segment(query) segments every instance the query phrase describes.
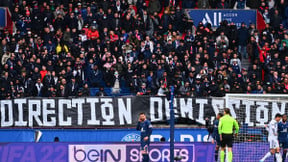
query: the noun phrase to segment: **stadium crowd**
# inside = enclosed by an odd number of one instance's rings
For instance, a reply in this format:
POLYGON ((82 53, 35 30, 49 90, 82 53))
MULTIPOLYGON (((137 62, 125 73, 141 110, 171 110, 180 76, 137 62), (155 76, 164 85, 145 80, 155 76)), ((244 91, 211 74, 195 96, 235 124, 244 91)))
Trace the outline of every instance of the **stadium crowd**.
POLYGON ((18 98, 35 96, 49 97, 89 96, 91 87, 101 88, 97 95, 105 95, 104 88, 109 87, 116 89, 127 88, 132 94, 141 95, 154 95, 165 96, 170 85, 176 85, 176 96, 222 96, 226 93, 288 93, 288 25, 288 2, 284 0, 166 0, 152 0, 148 1, 140 0, 42 0, 36 1, 28 0, 15 0, 12 12, 12 19, 17 29, 14 34, 10 34, 7 29, 1 30, 0 37, 1 41, 0 50, 1 66, 0 99, 18 98), (248 7, 259 10, 265 19, 266 27, 263 31, 256 30, 255 24, 242 24, 238 29, 235 24, 224 20, 218 28, 213 30, 210 24, 196 24, 184 14, 186 8, 235 8, 242 9, 248 7), (242 63, 243 59, 248 59, 250 63, 249 68, 243 68, 242 63))

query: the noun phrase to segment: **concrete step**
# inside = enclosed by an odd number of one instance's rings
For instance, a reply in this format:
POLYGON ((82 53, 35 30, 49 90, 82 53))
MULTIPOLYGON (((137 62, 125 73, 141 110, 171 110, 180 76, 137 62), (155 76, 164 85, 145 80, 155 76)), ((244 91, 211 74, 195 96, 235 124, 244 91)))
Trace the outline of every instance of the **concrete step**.
POLYGON ((249 59, 244 59, 244 57, 241 61, 242 68, 244 68, 248 69, 251 64, 249 61, 249 59))

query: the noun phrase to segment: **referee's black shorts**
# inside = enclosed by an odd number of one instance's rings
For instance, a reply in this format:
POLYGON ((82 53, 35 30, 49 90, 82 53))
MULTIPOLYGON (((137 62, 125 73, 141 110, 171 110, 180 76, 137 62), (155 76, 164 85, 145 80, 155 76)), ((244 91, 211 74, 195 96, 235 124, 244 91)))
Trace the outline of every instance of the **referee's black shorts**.
POLYGON ((222 134, 221 148, 222 147, 227 147, 225 146, 229 147, 232 147, 233 145, 233 134, 222 134))

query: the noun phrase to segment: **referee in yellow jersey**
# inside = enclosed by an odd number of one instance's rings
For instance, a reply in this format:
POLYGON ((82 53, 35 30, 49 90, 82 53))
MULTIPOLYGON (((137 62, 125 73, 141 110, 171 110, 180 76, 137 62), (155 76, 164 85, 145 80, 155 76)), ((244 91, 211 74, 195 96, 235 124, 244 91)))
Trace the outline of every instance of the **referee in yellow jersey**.
POLYGON ((232 152, 233 140, 233 131, 235 128, 235 135, 237 136, 239 130, 239 126, 236 120, 231 116, 230 109, 226 108, 224 110, 224 116, 220 118, 220 121, 218 126, 218 130, 220 137, 221 145, 221 149, 220 156, 221 162, 224 162, 225 157, 225 153, 224 151, 227 145, 228 149, 228 161, 231 162, 232 162, 233 156, 232 152))

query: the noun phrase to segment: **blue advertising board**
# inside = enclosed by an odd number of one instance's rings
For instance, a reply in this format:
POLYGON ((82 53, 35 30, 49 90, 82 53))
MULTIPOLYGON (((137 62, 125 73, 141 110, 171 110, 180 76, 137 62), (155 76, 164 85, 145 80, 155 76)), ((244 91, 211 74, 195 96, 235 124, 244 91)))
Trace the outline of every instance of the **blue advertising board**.
MULTIPOLYGON (((61 141, 69 142, 74 141, 79 142, 83 142, 83 140, 86 142, 121 142, 119 141, 128 142, 135 142, 140 140, 140 132, 133 129, 111 129, 107 130, 103 129, 104 130, 82 130, 80 131, 74 130, 74 133, 69 132, 69 130, 64 130, 64 132, 59 131, 55 132, 51 132, 50 130, 42 130, 42 136, 40 141, 47 142, 53 141, 54 137, 57 135, 61 141)), ((192 129, 182 128, 184 129, 178 128, 180 129, 175 129, 175 142, 205 142, 208 137, 208 133, 206 129, 192 129)), ((153 129, 153 132, 151 136, 151 141, 155 142, 159 142, 163 136, 168 142, 170 135, 170 130, 167 128, 164 129, 153 129)))
MULTIPOLYGON (((88 162, 92 161, 111 162, 138 162, 142 159, 140 151, 139 143, 87 143, 81 144, 75 143, 71 144, 67 143, 11 143, 7 144, 0 144, 0 161, 5 162, 9 161, 10 162, 26 161, 33 162, 46 161, 69 162, 88 162)), ((213 156, 206 156, 205 152, 209 152, 213 153, 214 147, 212 144, 193 143, 176 143, 174 151, 176 156, 180 156, 184 159, 182 160, 188 162, 193 162, 200 161, 205 162, 212 161, 213 156)), ((169 147, 169 143, 151 143, 149 150, 150 161, 153 162, 169 162, 170 151, 169 147)))
MULTIPOLYGON (((135 129, 75 129, 39 129, 42 133, 40 140, 40 142, 52 142, 56 136, 63 142, 119 142, 123 141, 128 142, 132 142, 139 141, 140 132, 135 129)), ((175 142, 202 142, 207 141, 208 133, 205 128, 176 128, 175 131, 175 142)), ((33 142, 35 133, 36 130, 30 129, 0 129, 0 142, 33 142)), ((170 130, 167 128, 154 128, 151 138, 151 141, 156 142, 160 141, 161 137, 165 137, 166 141, 168 141, 170 136, 170 130)))
POLYGON ((6 21, 6 9, 5 8, 1 8, 0 6, 0 28, 2 28, 6 27, 7 23, 6 25, 7 22, 6 21))
POLYGON ((228 9, 220 10, 215 9, 213 10, 204 10, 192 9, 187 11, 188 16, 195 22, 193 23, 197 26, 201 21, 204 25, 208 23, 209 23, 213 26, 211 27, 219 27, 221 22, 224 20, 226 20, 229 22, 233 22, 237 25, 236 26, 240 27, 242 22, 243 22, 247 25, 251 23, 257 24, 256 23, 256 19, 257 21, 256 14, 256 10, 232 10, 228 9))
MULTIPOLYGON (((132 128, 127 129, 39 129, 0 129, 0 142, 33 142, 37 131, 41 131, 42 135, 39 141, 42 142, 53 142, 55 137, 57 137, 63 142, 126 142, 135 142, 139 141, 140 137, 140 132, 132 128)), ((175 142, 202 142, 211 141, 211 137, 208 136, 208 131, 204 128, 175 128, 175 136, 174 138, 175 142)), ((267 141, 267 137, 264 133, 262 129, 248 129, 243 126, 240 130, 239 136, 243 136, 243 135, 247 137, 251 134, 251 138, 247 139, 249 141, 267 141)), ((170 139, 170 132, 169 128, 154 128, 151 137, 151 141, 155 142, 159 142, 163 136, 168 142, 170 139)))
MULTIPOLYGON (((0 162, 17 162, 21 161, 38 162, 42 161, 73 162, 88 162, 92 161, 99 162, 141 162, 140 143, 135 142, 95 143, 64 143, 60 142, 54 143, 28 143, 4 143, 0 144, 0 162)), ((185 162, 209 162, 214 161, 214 151, 215 145, 208 143, 203 143, 195 142, 193 143, 175 143, 175 147, 174 152, 176 156, 181 156, 185 162)), ((260 142, 252 142, 248 143, 236 143, 233 147, 233 161, 240 162, 254 162, 259 160, 269 149, 269 144, 260 142)), ((149 149, 150 162, 169 162, 170 151, 169 147, 169 143, 161 143, 157 142, 155 143, 151 143, 149 149)), ((273 156, 267 161, 274 161, 273 156)))

